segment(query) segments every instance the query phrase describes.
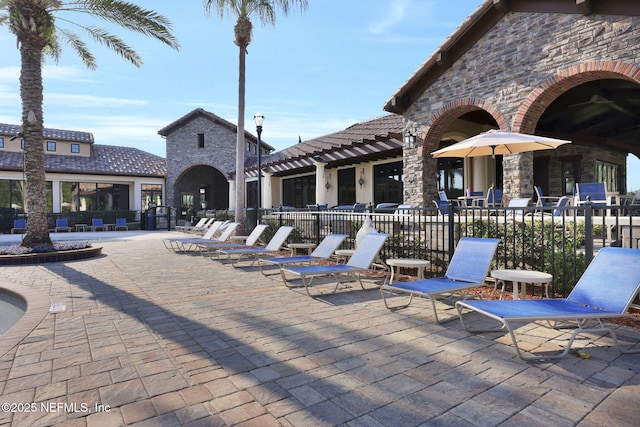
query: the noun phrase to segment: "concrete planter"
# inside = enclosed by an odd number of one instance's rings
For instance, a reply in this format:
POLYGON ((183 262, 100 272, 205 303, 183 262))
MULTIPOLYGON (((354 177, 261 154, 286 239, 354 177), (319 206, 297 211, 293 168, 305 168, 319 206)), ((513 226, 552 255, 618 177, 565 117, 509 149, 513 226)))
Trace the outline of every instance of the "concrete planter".
POLYGON ((14 255, 0 255, 0 266, 13 265, 22 265, 48 263, 52 262, 71 261, 86 259, 96 257, 101 255, 102 247, 91 247, 87 248, 61 251, 42 253, 33 253, 14 255))

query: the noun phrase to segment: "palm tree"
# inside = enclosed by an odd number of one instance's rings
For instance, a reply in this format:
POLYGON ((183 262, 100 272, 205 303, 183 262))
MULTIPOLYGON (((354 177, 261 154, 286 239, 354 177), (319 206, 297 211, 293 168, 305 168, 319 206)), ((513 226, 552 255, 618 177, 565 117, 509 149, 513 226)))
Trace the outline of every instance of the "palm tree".
POLYGON ((252 30, 253 26, 250 17, 255 14, 264 25, 275 25, 276 16, 275 11, 279 7, 286 16, 293 7, 298 7, 302 10, 306 10, 308 4, 307 0, 204 0, 205 10, 210 11, 214 8, 221 19, 227 14, 238 17, 234 28, 235 38, 234 42, 239 48, 239 76, 238 99, 237 137, 236 154, 236 186, 235 209, 235 221, 244 224, 245 208, 245 137, 244 121, 245 111, 245 68, 247 48, 251 42, 252 30))
POLYGON ((143 62, 139 55, 121 39, 102 28, 68 20, 66 12, 77 12, 117 24, 125 28, 154 38, 177 50, 178 44, 171 31, 171 24, 164 16, 122 0, 0 0, 0 24, 7 24, 10 30, 16 37, 21 56, 20 93, 22 104, 22 129, 21 136, 24 140, 24 168, 27 191, 28 222, 27 229, 22 242, 23 246, 51 245, 47 222, 46 185, 44 163, 42 63, 45 56, 50 56, 57 60, 61 49, 60 41, 68 43, 89 69, 96 69, 96 61, 86 45, 74 31, 59 26, 58 22, 69 24, 86 33, 95 41, 106 46, 136 66, 141 66, 143 62))

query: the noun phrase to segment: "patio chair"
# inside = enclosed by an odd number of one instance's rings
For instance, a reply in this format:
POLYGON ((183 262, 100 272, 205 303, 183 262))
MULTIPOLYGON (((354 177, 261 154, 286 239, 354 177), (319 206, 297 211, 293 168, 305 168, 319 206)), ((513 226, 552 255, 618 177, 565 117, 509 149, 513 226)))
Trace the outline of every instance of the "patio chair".
POLYGON ((262 224, 258 224, 246 238, 243 243, 237 242, 230 242, 213 240, 205 242, 201 242, 197 244, 198 248, 200 249, 203 256, 208 256, 212 257, 214 252, 221 249, 227 249, 247 247, 252 247, 256 246, 258 241, 264 232, 268 227, 268 225, 262 224))
MULTIPOLYGON (((507 329, 510 335, 517 354, 522 360, 535 360, 560 358, 568 354, 576 337, 581 334, 588 333, 610 334, 616 347, 623 353, 639 353, 640 348, 634 349, 621 347, 614 331, 603 323, 602 319, 629 317, 627 311, 640 289, 640 253, 638 249, 606 247, 601 249, 591 262, 567 298, 562 299, 481 301, 460 301, 455 304, 464 329, 473 332, 495 332, 507 329), (569 328, 574 329, 563 351, 552 353, 533 353, 526 355, 521 351, 514 333, 515 324, 539 322, 544 325, 544 320, 549 327, 556 329, 569 328), (500 328, 484 329, 473 329, 469 327, 469 320, 464 320, 469 314, 462 315, 464 310, 471 310, 495 320, 501 324, 500 328)), ((527 334, 532 334, 532 329, 526 328, 527 334)), ((545 343, 551 335, 545 334, 545 343)))
POLYGON ((436 303, 438 299, 454 297, 456 292, 486 285, 485 280, 488 273, 500 239, 492 238, 483 238, 463 237, 459 241, 444 277, 384 285, 380 289, 381 294, 386 308, 392 310, 409 307, 414 296, 426 298, 431 301, 436 322, 441 323, 454 319, 454 316, 443 320, 439 319, 436 303), (391 306, 387 300, 387 294, 408 294, 409 298, 406 304, 391 306))
POLYGON ((68 225, 68 221, 67 218, 59 218, 57 219, 56 220, 56 225, 54 229, 54 232, 58 232, 62 231, 67 232, 71 232, 72 228, 68 225))
POLYGON ((115 231, 121 230, 128 231, 128 227, 126 218, 116 218, 116 222, 114 228, 115 231))
POLYGON ((283 245, 294 227, 290 226, 281 226, 274 235, 265 247, 257 248, 247 248, 223 249, 217 251, 219 261, 222 261, 222 255, 226 255, 228 260, 230 260, 233 267, 237 267, 238 263, 246 256, 252 257, 252 261, 249 267, 253 266, 256 260, 261 256, 276 255, 283 245))
POLYGON ((553 206, 552 210, 543 209, 539 210, 534 213, 535 216, 539 216, 540 214, 545 215, 551 215, 555 217, 559 217, 563 215, 565 207, 570 205, 571 199, 569 196, 561 196, 553 206))
POLYGON ((332 256, 334 252, 342 243, 346 239, 347 235, 343 234, 329 234, 321 241, 311 254, 306 255, 270 258, 260 258, 258 262, 261 272, 266 275, 263 269, 263 264, 277 265, 280 269, 280 273, 286 286, 287 282, 282 270, 285 265, 307 263, 316 263, 327 260, 332 256))
POLYGON ((442 215, 449 215, 450 211, 453 211, 454 214, 458 214, 455 211, 455 206, 451 205, 449 201, 436 200, 432 200, 437 208, 438 208, 438 212, 442 215))
POLYGON ((550 206, 557 203, 560 198, 559 196, 545 196, 540 186, 534 186, 534 189, 537 197, 536 206, 542 207, 546 206, 550 206))
POLYGON ((92 221, 92 225, 89 227, 91 231, 99 231, 97 230, 107 231, 107 227, 103 222, 102 218, 93 218, 92 221))
POLYGON ((576 183, 576 205, 579 206, 583 205, 590 201, 594 207, 601 208, 609 204, 607 197, 606 183, 602 182, 597 183, 576 183))
POLYGON ((204 241, 208 241, 212 239, 217 232, 222 231, 223 227, 228 225, 229 221, 215 221, 209 228, 207 232, 201 237, 190 237, 174 238, 164 239, 163 242, 166 248, 173 251, 178 252, 183 252, 183 245, 190 245, 200 243, 204 241))
POLYGON ((487 196, 486 203, 487 207, 491 208, 500 207, 502 206, 502 202, 503 190, 501 189, 495 189, 492 187, 490 187, 487 192, 487 196))
POLYGON ((11 234, 21 234, 26 232, 27 222, 27 220, 23 219, 16 219, 13 224, 13 228, 11 228, 11 234))
POLYGON ((345 276, 355 277, 354 281, 358 281, 363 291, 365 288, 361 280, 361 273, 369 270, 371 266, 374 262, 388 236, 387 234, 377 233, 371 233, 365 235, 346 264, 324 265, 314 265, 283 267, 281 274, 287 274, 294 275, 301 279, 308 295, 313 297, 310 291, 310 287, 314 278, 321 276, 334 276, 336 283, 333 293, 337 292, 339 285, 344 282, 340 279, 345 276))

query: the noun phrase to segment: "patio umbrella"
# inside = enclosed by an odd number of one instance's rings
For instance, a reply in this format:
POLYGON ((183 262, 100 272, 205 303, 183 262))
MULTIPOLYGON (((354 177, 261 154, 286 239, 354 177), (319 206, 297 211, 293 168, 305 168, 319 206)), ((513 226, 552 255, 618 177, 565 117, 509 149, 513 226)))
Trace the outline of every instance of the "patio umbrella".
POLYGON ((570 143, 571 141, 532 135, 501 131, 502 130, 490 130, 431 153, 434 158, 445 157, 468 157, 504 155, 525 152, 549 149, 554 149, 563 144, 570 143))
MULTIPOLYGON (((495 155, 504 155, 548 149, 554 149, 563 144, 571 143, 571 141, 526 134, 510 132, 493 129, 459 142, 431 153, 434 158, 445 157, 472 157, 487 156, 491 155, 495 163, 495 155)), ((492 181, 495 181, 495 164, 493 174, 492 181)))

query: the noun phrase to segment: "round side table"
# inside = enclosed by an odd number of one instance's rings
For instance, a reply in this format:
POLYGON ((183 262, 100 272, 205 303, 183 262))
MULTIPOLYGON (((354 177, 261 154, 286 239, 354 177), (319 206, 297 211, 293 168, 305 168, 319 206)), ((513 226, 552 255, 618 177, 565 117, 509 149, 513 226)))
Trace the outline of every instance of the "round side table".
POLYGON ((391 275, 389 284, 392 284, 394 279, 395 271, 397 269, 399 275, 400 267, 409 268, 413 268, 417 269, 417 275, 418 279, 424 279, 424 270, 430 266, 430 261, 421 259, 403 258, 392 258, 386 260, 386 264, 390 267, 391 275))
POLYGON ((526 299, 526 285, 527 283, 544 285, 546 298, 550 298, 549 293, 549 288, 553 279, 552 275, 547 273, 529 270, 504 269, 502 270, 491 270, 491 277, 495 278, 502 286, 500 299, 503 299, 505 288, 505 282, 510 280, 513 284, 513 297, 515 300, 520 299, 526 299), (519 291, 519 285, 522 284, 521 295, 519 291))
POLYGON ((290 250, 291 254, 291 256, 295 255, 296 250, 301 249, 306 249, 308 254, 312 254, 311 253, 316 246, 316 244, 314 243, 290 243, 287 245, 290 250))

